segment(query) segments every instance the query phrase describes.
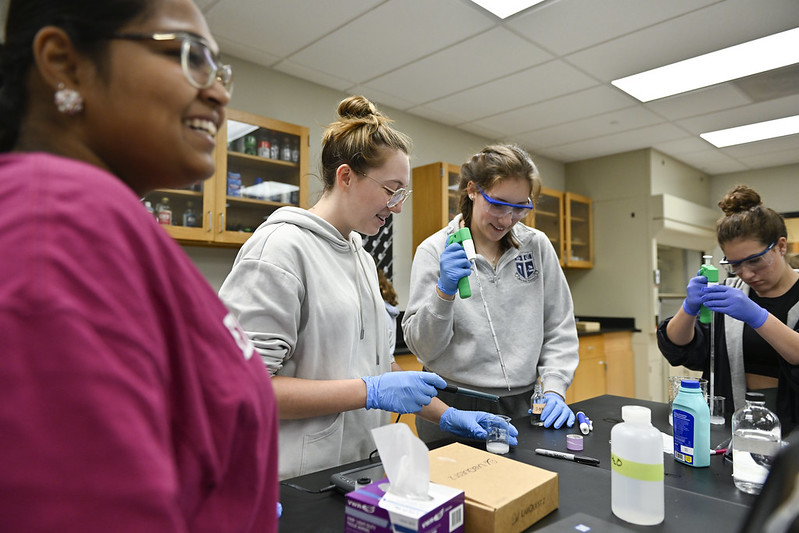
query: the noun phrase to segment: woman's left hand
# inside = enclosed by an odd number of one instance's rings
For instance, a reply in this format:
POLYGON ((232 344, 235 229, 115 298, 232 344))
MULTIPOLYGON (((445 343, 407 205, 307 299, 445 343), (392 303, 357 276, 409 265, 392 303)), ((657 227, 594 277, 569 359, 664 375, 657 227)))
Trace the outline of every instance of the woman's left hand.
POLYGON ((545 393, 546 404, 541 414, 541 418, 545 428, 552 427, 559 429, 565 422, 567 427, 571 428, 574 424, 575 416, 573 412, 568 406, 563 398, 559 395, 553 392, 545 393))
POLYGON ((722 313, 744 322, 754 329, 758 328, 764 324, 769 314, 766 310, 759 306, 740 290, 735 288, 724 285, 711 285, 703 289, 704 294, 702 300, 703 305, 712 311, 722 313))
MULTIPOLYGON (((459 436, 483 440, 487 435, 487 422, 493 415, 489 413, 480 411, 465 411, 459 410, 453 407, 449 407, 442 415, 440 421, 440 427, 443 431, 447 431, 459 436)), ((511 424, 509 424, 508 438, 509 444, 514 446, 518 444, 518 430, 511 424)))

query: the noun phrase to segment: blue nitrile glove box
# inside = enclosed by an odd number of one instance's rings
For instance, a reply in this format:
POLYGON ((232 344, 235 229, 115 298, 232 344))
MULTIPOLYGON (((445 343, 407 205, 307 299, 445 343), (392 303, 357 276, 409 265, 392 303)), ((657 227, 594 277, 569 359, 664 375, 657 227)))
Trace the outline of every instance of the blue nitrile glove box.
POLYGON ((388 479, 384 478, 346 494, 345 533, 392 533, 396 531, 404 531, 422 533, 444 532, 453 533, 464 531, 464 491, 433 483, 429 484, 429 500, 422 501, 394 496, 385 492, 388 488, 388 479))

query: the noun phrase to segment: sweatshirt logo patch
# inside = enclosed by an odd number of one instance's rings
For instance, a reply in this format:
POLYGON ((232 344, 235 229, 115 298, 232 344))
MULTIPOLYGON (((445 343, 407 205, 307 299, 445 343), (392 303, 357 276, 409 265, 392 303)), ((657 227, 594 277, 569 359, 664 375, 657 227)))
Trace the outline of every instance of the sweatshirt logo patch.
POLYGON ((536 281, 539 276, 539 270, 536 266, 533 259, 533 254, 529 252, 525 253, 522 253, 517 256, 515 260, 516 272, 516 278, 524 282, 529 282, 536 281))

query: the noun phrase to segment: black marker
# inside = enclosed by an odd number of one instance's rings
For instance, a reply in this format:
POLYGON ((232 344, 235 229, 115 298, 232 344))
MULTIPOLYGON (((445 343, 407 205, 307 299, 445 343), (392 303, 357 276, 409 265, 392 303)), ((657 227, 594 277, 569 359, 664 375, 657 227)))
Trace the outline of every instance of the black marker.
POLYGON ((448 385, 441 390, 453 393, 458 394, 485 399, 494 402, 498 402, 499 397, 496 395, 486 393, 452 385, 448 385))
POLYGON ((546 449, 536 448, 535 451, 538 454, 550 457, 572 461, 583 464, 594 466, 598 466, 600 462, 599 460, 594 458, 556 451, 546 449))

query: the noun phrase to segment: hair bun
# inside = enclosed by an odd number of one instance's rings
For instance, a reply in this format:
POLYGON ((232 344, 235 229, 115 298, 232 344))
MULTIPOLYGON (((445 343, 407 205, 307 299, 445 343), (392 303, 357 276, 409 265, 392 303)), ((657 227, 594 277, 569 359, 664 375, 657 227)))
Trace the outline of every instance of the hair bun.
POLYGON ((357 96, 351 96, 340 102, 337 110, 339 117, 346 119, 361 119, 373 116, 382 116, 377 110, 375 106, 367 99, 365 97, 356 95, 357 96))
POLYGON ((726 194, 718 204, 718 205, 727 216, 737 213, 747 211, 755 207, 762 205, 761 197, 756 191, 744 185, 738 185, 726 194))

